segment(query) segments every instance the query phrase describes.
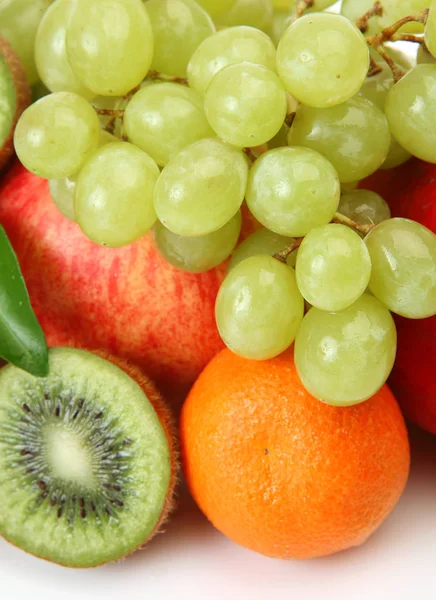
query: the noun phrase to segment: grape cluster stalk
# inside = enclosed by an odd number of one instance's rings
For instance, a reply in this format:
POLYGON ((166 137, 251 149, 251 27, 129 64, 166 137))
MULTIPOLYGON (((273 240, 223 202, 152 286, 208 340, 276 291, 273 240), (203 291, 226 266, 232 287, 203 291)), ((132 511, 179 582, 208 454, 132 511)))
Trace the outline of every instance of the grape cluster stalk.
MULTIPOLYGON (((436 236, 417 222, 392 217, 388 205, 381 196, 359 187, 359 182, 380 169, 392 169, 415 157, 436 164, 436 9, 426 0, 343 0, 340 14, 329 13, 333 0, 131 0, 114 0, 102 20, 103 0, 50 0, 34 23, 34 53, 27 57, 50 92, 22 114, 15 133, 16 154, 29 171, 48 180, 53 201, 65 217, 76 222, 90 241, 112 248, 128 245, 151 231, 158 250, 173 267, 196 274, 227 263, 227 272, 216 301, 216 324, 224 342, 234 353, 253 360, 268 360, 294 345, 295 362, 303 384, 312 395, 332 405, 347 406, 366 401, 387 381, 396 355, 396 331, 392 313, 419 320, 436 314, 436 236), (419 44, 418 61, 410 61, 396 42, 419 44), (244 240, 239 239, 247 210, 255 231, 244 240)), ((19 23, 13 10, 3 14, 0 6, 0 31, 17 40, 19 23)))

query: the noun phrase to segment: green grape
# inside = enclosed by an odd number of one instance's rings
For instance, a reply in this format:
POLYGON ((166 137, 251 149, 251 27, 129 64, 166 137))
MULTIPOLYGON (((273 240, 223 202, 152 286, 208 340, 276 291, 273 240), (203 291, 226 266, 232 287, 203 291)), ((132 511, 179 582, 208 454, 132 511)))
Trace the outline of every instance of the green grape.
MULTIPOLYGON (((360 91, 362 95, 375 104, 384 112, 389 91, 393 87, 394 83, 392 72, 387 65, 382 65, 382 71, 374 76, 367 77, 360 91)), ((391 144, 385 162, 379 167, 382 169, 389 169, 401 165, 411 158, 411 154, 401 146, 393 136, 391 136, 391 144)))
POLYGON ((322 155, 310 149, 298 147, 272 149, 258 158, 250 171, 246 195, 247 204, 251 212, 259 222, 269 229, 282 235, 299 237, 307 234, 312 228, 330 222, 338 208, 340 197, 340 184, 334 168, 322 155))
MULTIPOLYGON (((295 241, 293 238, 282 236, 262 227, 246 238, 234 251, 228 266, 228 272, 244 260, 251 257, 261 255, 269 255, 273 256, 289 247, 295 241)), ((295 266, 296 262, 296 250, 287 259, 288 266, 295 266)))
MULTIPOLYGON (((424 51, 432 57, 434 62, 434 57, 436 54, 436 6, 433 2, 428 15, 427 22, 425 28, 425 42, 428 52, 424 51)), ((421 50, 421 57, 423 53, 421 50)), ((426 62, 433 62, 428 60, 426 62)))
POLYGON ((358 224, 363 225, 377 224, 391 217, 391 212, 388 204, 380 195, 372 191, 364 189, 356 189, 342 193, 338 211, 341 214, 349 218, 358 224))
POLYGON ((384 221, 371 231, 365 239, 372 261, 372 273, 369 285, 371 292, 392 311, 402 316, 413 319, 419 319, 433 316, 436 312, 436 235, 419 223, 405 219, 397 218, 384 221))
MULTIPOLYGON (((383 0, 383 15, 379 18, 380 24, 382 28, 390 26, 404 17, 412 15, 417 15, 431 4, 431 0, 383 0)), ((411 22, 401 27, 399 31, 411 33, 421 32, 425 29, 421 23, 411 22)))
POLYGON ((244 25, 259 29, 266 32, 271 25, 273 18, 273 10, 272 0, 237 0, 229 11, 218 16, 217 22, 221 25, 229 27, 244 25))
POLYGON ((236 245, 240 236, 242 218, 239 210, 231 220, 218 230, 204 236, 190 237, 180 236, 169 231, 158 220, 153 229, 154 240, 157 248, 168 263, 180 270, 193 273, 200 273, 205 272, 216 267, 229 257, 236 245))
POLYGON ((188 64, 194 52, 203 41, 215 32, 214 24, 208 14, 194 0, 148 0, 146 6, 152 25, 154 37, 154 54, 152 64, 153 69, 166 74, 181 77, 186 77, 188 64))
POLYGON ((40 22, 45 12, 53 0, 0 0, 0 36, 8 40, 19 56, 25 68, 30 85, 36 83, 39 79, 35 63, 34 54, 34 45, 36 33, 40 22))
POLYGON ((288 92, 305 105, 319 107, 330 107, 344 102, 356 94, 364 81, 369 67, 369 53, 366 41, 361 32, 347 19, 340 15, 325 13, 315 13, 302 17, 293 23, 285 32, 277 48, 277 71, 288 92))
POLYGON ((428 51, 424 45, 420 44, 418 49, 417 58, 417 63, 420 64, 436 64, 436 58, 428 51))
POLYGON ((241 26, 224 29, 205 39, 198 47, 192 56, 188 66, 188 79, 190 87, 203 95, 215 74, 226 66, 246 61, 262 65, 275 71, 275 64, 276 52, 273 44, 268 36, 255 28, 241 26))
POLYGON ((245 62, 228 66, 217 73, 210 83, 206 91, 204 104, 207 119, 218 136, 230 144, 241 147, 254 147, 265 143, 277 134, 283 124, 287 110, 287 98, 285 90, 281 82, 275 73, 263 66, 245 62))
POLYGON ((289 26, 291 22, 292 18, 289 11, 275 11, 273 15, 273 19, 268 32, 270 37, 275 45, 277 47, 284 33, 289 26))
POLYGON ((204 112, 202 99, 195 91, 176 83, 160 83, 155 85, 145 87, 135 94, 127 106, 124 116, 124 123, 125 131, 130 141, 144 150, 160 165, 165 165, 181 150, 187 146, 203 138, 211 137, 215 134, 209 125, 204 112))
POLYGON ((0 154, 5 142, 9 137, 14 121, 17 105, 17 95, 12 74, 1 53, 0 54, 0 154))
POLYGON ((338 173, 341 183, 353 182, 363 179, 377 170, 383 163, 387 156, 390 147, 391 137, 387 120, 382 111, 374 104, 362 96, 357 96, 340 105, 334 107, 319 109, 303 106, 299 107, 288 137, 289 144, 307 146, 323 154, 333 165, 338 173))
POLYGON ((306 390, 320 400, 334 406, 351 406, 362 402, 373 396, 385 383, 393 367, 396 353, 396 329, 392 316, 382 303, 368 294, 364 294, 352 305, 343 311, 335 312, 326 312, 313 307, 305 316, 296 337, 295 346, 295 361, 298 373, 306 390))
POLYGON ((288 143, 287 139, 288 137, 288 128, 284 125, 279 131, 272 139, 268 141, 268 148, 273 149, 287 147, 288 143))
POLYGON ((408 161, 412 156, 412 154, 403 148, 391 134, 391 144, 386 159, 382 165, 381 165, 380 169, 385 170, 391 169, 401 165, 408 161))
POLYGON ((155 162, 144 152, 130 143, 120 142, 106 145, 95 152, 78 176, 74 204, 77 222, 87 237, 98 244, 111 247, 120 247, 132 243, 144 235, 155 224, 156 216, 153 205, 153 193, 159 174, 159 170, 155 162))
MULTIPOLYGON (((49 180, 49 188, 52 199, 60 212, 68 219, 72 221, 76 221, 74 205, 75 190, 77 181, 77 176, 73 176, 58 180, 49 180)), ((101 147, 109 143, 115 143, 119 141, 116 137, 101 129, 99 147, 101 147)))
MULTIPOLYGON (((374 0, 343 0, 341 7, 341 14, 349 19, 354 25, 364 15, 374 7, 374 0)), ((374 16, 369 19, 367 28, 365 32, 365 36, 373 36, 379 33, 381 29, 378 16, 374 16)))
MULTIPOLYGON (((297 0, 273 0, 273 5, 275 9, 282 10, 287 10, 289 14, 296 9, 297 0)), ((306 10, 311 11, 320 11, 325 9, 335 4, 335 0, 315 0, 312 8, 306 10)))
POLYGON ((76 221, 76 216, 74 208, 74 198, 77 179, 74 177, 70 178, 66 178, 58 180, 49 180, 49 188, 50 194, 56 206, 63 216, 74 222, 76 221))
POLYGON ((73 0, 58 0, 45 12, 38 29, 35 41, 35 59, 38 72, 41 79, 51 92, 64 91, 74 92, 89 99, 95 95, 85 88, 72 70, 67 58, 65 41, 66 31, 73 5, 73 0))
POLYGON ((209 14, 213 18, 230 9, 235 4, 237 0, 198 0, 198 4, 204 8, 209 14))
POLYGON ((27 169, 35 174, 48 179, 60 179, 74 175, 80 170, 91 154, 99 145, 100 128, 98 118, 94 110, 86 100, 78 95, 67 92, 57 92, 41 99, 24 111, 17 125, 14 138, 15 150, 20 160, 27 169))
POLYGON ((436 105, 434 101, 436 94, 436 65, 430 64, 421 64, 410 71, 392 87, 388 95, 385 109, 391 131, 401 146, 415 156, 427 162, 436 163, 436 105))
POLYGON ((97 95, 112 96, 123 96, 142 82, 150 67, 153 54, 153 34, 148 16, 143 3, 139 0, 78 0, 74 0, 73 7, 67 29, 66 42, 68 60, 74 72, 84 86, 97 95))
POLYGON ((388 94, 394 83, 394 81, 391 69, 386 65, 380 64, 381 72, 366 78, 362 85, 360 92, 362 95, 375 104, 379 108, 384 111, 388 94))
POLYGON ((271 256, 259 255, 247 259, 235 266, 226 277, 218 293, 215 310, 216 319, 219 332, 225 344, 236 354, 250 359, 263 360, 277 356, 293 343, 304 313, 304 301, 298 289, 294 270, 271 256))
POLYGON ((244 198, 248 175, 248 164, 242 152, 217 139, 203 139, 189 146, 177 154, 163 169, 155 190, 154 201, 158 218, 165 227, 174 233, 184 236, 200 236, 208 234, 221 228, 233 217, 240 208, 244 198))
POLYGON ((304 298, 313 306, 321 310, 330 311, 339 311, 349 307, 363 294, 368 285, 371 272, 371 262, 368 251, 361 237, 357 233, 347 226, 338 224, 328 224, 311 230, 304 239, 299 249, 296 266, 296 272, 298 287, 304 298))

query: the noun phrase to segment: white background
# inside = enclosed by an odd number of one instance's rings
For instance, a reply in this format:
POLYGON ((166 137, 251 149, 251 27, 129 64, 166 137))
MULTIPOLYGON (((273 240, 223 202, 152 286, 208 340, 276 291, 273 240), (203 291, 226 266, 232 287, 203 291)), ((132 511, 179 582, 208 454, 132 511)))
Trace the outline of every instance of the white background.
POLYGON ((7 600, 125 600, 155 600, 173 597, 177 600, 377 600, 436 600, 436 438, 413 429, 411 437, 413 462, 409 484, 397 508, 375 535, 362 547, 322 559, 301 562, 272 560, 238 547, 226 539, 209 524, 196 508, 186 493, 181 493, 180 506, 168 525, 166 533, 154 539, 148 547, 122 562, 88 571, 72 571, 40 561, 0 541, 0 600, 7 600))

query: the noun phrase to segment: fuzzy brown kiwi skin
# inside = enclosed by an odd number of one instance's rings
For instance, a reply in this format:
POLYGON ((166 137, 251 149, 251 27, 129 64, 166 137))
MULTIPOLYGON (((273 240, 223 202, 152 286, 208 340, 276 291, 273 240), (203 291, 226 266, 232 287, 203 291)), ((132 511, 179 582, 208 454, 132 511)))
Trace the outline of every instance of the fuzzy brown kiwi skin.
POLYGON ((0 149, 0 173, 14 152, 13 140, 13 136, 16 124, 23 111, 30 105, 31 99, 31 91, 24 68, 18 56, 6 40, 0 37, 0 53, 3 57, 12 75, 17 98, 16 106, 16 110, 10 134, 3 145, 0 149))
MULTIPOLYGON (((176 507, 176 487, 178 483, 180 470, 179 448, 177 438, 177 428, 172 414, 165 401, 153 382, 146 376, 140 368, 131 364, 124 359, 115 356, 103 350, 88 350, 75 344, 70 346, 94 354, 110 362, 122 370, 128 375, 141 387, 154 409, 164 430, 168 442, 171 459, 171 475, 167 495, 158 521, 147 539, 137 547, 121 556, 114 562, 118 562, 133 554, 137 551, 144 548, 156 534, 164 532, 164 527, 170 515, 176 507)), ((62 567, 76 570, 97 568, 109 563, 104 562, 90 566, 76 566, 70 567, 33 554, 17 546, 8 540, 3 538, 7 542, 28 554, 51 564, 57 564, 62 567)), ((0 360, 0 371, 8 364, 0 360)))

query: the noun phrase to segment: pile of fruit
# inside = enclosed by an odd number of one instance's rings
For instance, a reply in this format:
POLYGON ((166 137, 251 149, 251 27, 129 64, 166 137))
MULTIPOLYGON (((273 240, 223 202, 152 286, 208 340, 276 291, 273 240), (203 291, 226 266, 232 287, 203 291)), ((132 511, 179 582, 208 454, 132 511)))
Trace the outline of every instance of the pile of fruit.
POLYGON ((235 542, 267 555, 286 559, 327 555, 364 542, 393 510, 407 482, 410 454, 404 418, 387 382, 389 378, 406 416, 436 434, 436 390, 433 382, 436 324, 436 136, 436 9, 426 0, 343 0, 340 14, 329 11, 331 0, 3 0, 0 4, 0 169, 8 163, 0 182, 0 356, 10 363, 0 371, 0 535, 32 554, 71 567, 95 566, 120 558, 146 543, 160 528, 174 504, 180 437, 182 470, 194 499, 213 524, 235 542), (150 377, 173 406, 184 400, 177 437, 164 401, 150 377))

